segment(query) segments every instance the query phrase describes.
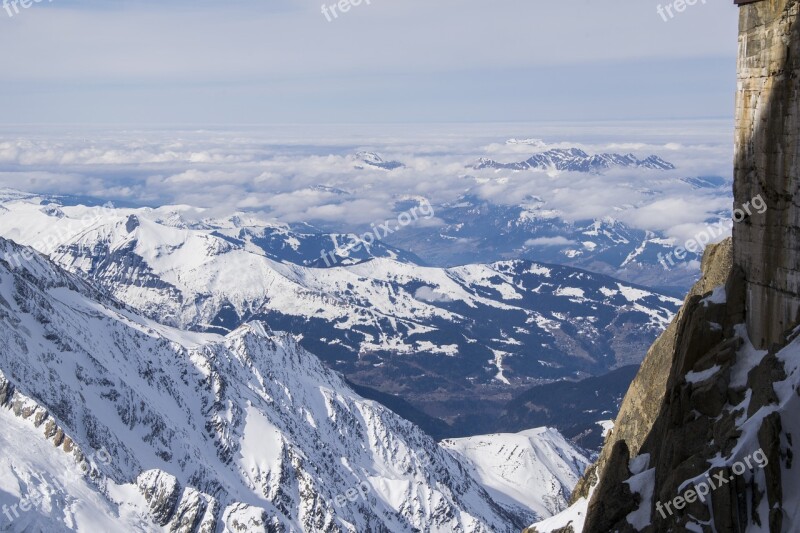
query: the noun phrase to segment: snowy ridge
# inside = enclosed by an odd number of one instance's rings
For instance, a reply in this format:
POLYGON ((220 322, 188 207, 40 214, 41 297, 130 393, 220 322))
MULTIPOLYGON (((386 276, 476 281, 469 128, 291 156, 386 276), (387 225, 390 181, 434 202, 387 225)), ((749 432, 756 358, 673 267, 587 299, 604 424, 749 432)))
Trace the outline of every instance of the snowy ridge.
POLYGON ((553 149, 535 154, 525 161, 514 163, 500 163, 490 159, 482 158, 472 167, 476 170, 491 169, 521 171, 532 170, 549 171, 598 172, 616 167, 652 169, 659 170, 674 170, 675 166, 655 155, 651 155, 644 159, 638 159, 634 154, 625 154, 607 153, 590 155, 578 148, 570 148, 568 149, 553 149))
POLYGON ((15 425, 8 408, 53 438, 67 438, 85 452, 104 449, 111 461, 98 465, 93 479, 74 482, 78 495, 51 483, 61 469, 70 469, 58 448, 38 445, 44 436, 32 440, 31 446, 49 453, 33 457, 17 447, 0 465, 0 497, 4 503, 30 495, 35 507, 10 524, 11 531, 52 530, 55 519, 61 529, 97 530, 108 516, 122 515, 133 530, 154 531, 159 528, 142 525, 145 516, 162 528, 185 531, 215 531, 219 526, 231 531, 517 531, 522 519, 495 504, 458 461, 412 425, 375 403, 363 400, 288 335, 271 333, 260 322, 248 323, 225 336, 176 330, 142 317, 110 300, 98 301, 85 284, 37 255, 16 263, 25 250, 5 240, 0 244, 0 340, 7 348, 0 353, 0 400, 3 420, 15 425), (362 486, 364 497, 341 497, 362 486))
POLYGON ((192 225, 179 223, 171 214, 176 208, 98 210, 76 206, 55 207, 28 200, 6 202, 7 213, 0 213, 0 234, 46 253, 61 266, 103 286, 115 296, 150 317, 172 326, 225 333, 249 320, 262 319, 299 337, 303 346, 348 375, 360 374, 370 380, 395 379, 400 357, 413 358, 429 373, 446 367, 461 368, 460 360, 469 360, 476 373, 452 387, 472 387, 474 383, 525 384, 530 379, 574 376, 575 371, 598 372, 637 360, 672 317, 680 304, 678 300, 575 269, 518 261, 441 269, 381 258, 346 267, 314 269, 276 260, 254 241, 240 237, 244 228, 251 237, 258 231, 241 215, 227 223, 212 221, 192 225), (534 358, 524 346, 541 346, 534 358), (80 222, 89 215, 90 225, 80 222))
POLYGON ((566 509, 571 492, 590 463, 585 454, 578 450, 557 431, 550 428, 538 428, 515 434, 501 434, 446 440, 441 443, 446 449, 468 462, 483 485, 495 501, 511 511, 518 513, 527 509, 533 511, 530 522, 552 516, 566 509))
MULTIPOLYGON (((553 204, 538 196, 531 196, 518 205, 499 205, 487 201, 478 194, 467 193, 455 201, 435 207, 436 218, 445 224, 432 227, 412 228, 391 236, 390 243, 401 248, 413 249, 416 254, 433 264, 459 264, 491 262, 507 257, 526 258, 536 261, 578 267, 648 287, 682 287, 681 292, 695 283, 702 253, 688 253, 685 262, 677 261, 666 270, 663 263, 679 242, 660 231, 649 231, 633 227, 612 216, 605 216, 594 219, 571 219, 569 214, 554 208, 553 204)), ((671 182, 678 181, 673 177, 665 177, 652 185, 668 187, 671 182)))

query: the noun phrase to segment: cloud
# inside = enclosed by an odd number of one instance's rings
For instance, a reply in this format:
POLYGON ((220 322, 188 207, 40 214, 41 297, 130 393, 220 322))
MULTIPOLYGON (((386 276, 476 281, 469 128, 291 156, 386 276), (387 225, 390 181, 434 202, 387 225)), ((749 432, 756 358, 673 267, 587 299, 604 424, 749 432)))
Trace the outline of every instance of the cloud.
POLYGON ((541 246, 545 247, 554 246, 567 246, 576 244, 576 242, 561 236, 555 237, 544 237, 533 239, 528 240, 523 244, 527 247, 534 247, 541 246))
MULTIPOLYGON (((597 126, 524 124, 395 126, 291 126, 238 130, 120 130, 91 129, 79 135, 55 128, 47 133, 0 131, 0 186, 37 192, 95 196, 103 199, 152 206, 184 204, 204 208, 207 216, 221 216, 244 210, 284 222, 305 222, 342 233, 360 231, 373 222, 391 219, 409 208, 400 200, 425 198, 435 206, 436 218, 417 220, 416 226, 443 225, 442 205, 457 202, 464 195, 498 205, 523 206, 529 216, 547 219, 556 215, 572 221, 611 217, 637 228, 662 231, 669 236, 685 240, 690 229, 730 212, 732 202, 730 190, 697 190, 680 178, 696 176, 730 176, 732 155, 727 120, 662 124, 608 125, 598 140, 597 126), (544 138, 550 147, 579 147, 589 153, 608 151, 611 145, 642 157, 655 153, 677 164, 678 170, 666 172, 620 168, 599 174, 474 170, 470 166, 491 147, 502 152, 509 137, 544 138), (376 169, 356 170, 351 155, 360 149, 375 151, 388 160, 399 160, 407 166, 389 173, 376 169)), ((537 148, 518 153, 515 149, 491 156, 504 161, 520 161, 537 148)), ((569 241, 530 241, 529 246, 568 246, 569 241)))
POLYGON ((438 292, 431 287, 423 286, 416 290, 414 297, 418 300, 434 303, 445 303, 455 301, 449 296, 438 292))
POLYGON ((718 213, 731 208, 731 200, 725 195, 693 194, 682 194, 655 200, 650 203, 630 209, 620 214, 619 218, 625 222, 636 227, 647 227, 653 230, 664 231, 669 237, 688 238, 687 228, 696 227, 706 220, 713 218, 718 213))

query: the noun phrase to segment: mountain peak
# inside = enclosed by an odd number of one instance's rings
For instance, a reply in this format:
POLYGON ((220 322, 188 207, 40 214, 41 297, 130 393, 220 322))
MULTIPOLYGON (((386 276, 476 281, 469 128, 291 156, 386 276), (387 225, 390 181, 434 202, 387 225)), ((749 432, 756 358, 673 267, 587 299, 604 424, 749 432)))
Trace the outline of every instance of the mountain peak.
POLYGON ((581 172, 601 172, 615 167, 661 170, 671 170, 677 167, 655 155, 640 160, 632 154, 624 155, 609 153, 590 155, 578 148, 558 148, 535 154, 525 161, 517 163, 502 163, 482 157, 472 168, 476 170, 488 169, 522 171, 533 170, 546 171, 551 170, 581 172))
POLYGON ((13 481, 0 475, 0 503, 11 485, 27 487, 20 497, 30 501, 33 509, 13 523, 14 530, 60 530, 78 525, 81 530, 113 530, 108 524, 153 523, 171 530, 198 531, 241 528, 301 531, 337 530, 342 532, 427 530, 512 533, 524 525, 531 510, 508 510, 496 504, 460 462, 414 426, 378 404, 360 397, 334 372, 284 334, 272 334, 258 321, 246 323, 227 337, 176 330, 140 316, 110 300, 100 301, 79 287, 49 283, 48 276, 70 281, 73 277, 39 255, 26 259, 21 268, 8 268, 10 254, 26 250, 4 239, 0 244, 6 262, 0 266, 0 337, 7 346, 0 354, 0 424, 26 439, 7 443, 6 431, 0 437, 5 460, 14 466, 13 481), (83 475, 72 462, 102 455, 83 475), (65 471, 74 477, 62 482, 65 471))
POLYGON ((390 171, 405 167, 405 165, 398 161, 386 161, 378 154, 374 152, 363 151, 355 153, 354 157, 359 163, 355 168, 364 169, 363 165, 384 170, 390 171))

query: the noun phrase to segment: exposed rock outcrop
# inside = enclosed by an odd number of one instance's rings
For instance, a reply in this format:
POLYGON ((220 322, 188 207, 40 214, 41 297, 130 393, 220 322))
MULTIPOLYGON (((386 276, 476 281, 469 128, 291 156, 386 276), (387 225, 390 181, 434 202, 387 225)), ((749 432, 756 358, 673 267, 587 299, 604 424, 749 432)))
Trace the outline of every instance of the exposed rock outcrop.
POLYGON ((772 0, 745 6, 741 9, 738 70, 739 83, 736 124, 736 158, 734 192, 736 206, 743 206, 761 195, 769 208, 762 213, 752 210, 745 220, 734 227, 735 261, 743 269, 747 285, 748 329, 755 345, 764 348, 782 339, 787 329, 797 322, 800 302, 800 200, 798 195, 800 166, 800 149, 797 144, 800 133, 800 93, 797 88, 800 71, 800 28, 797 23, 799 4, 796 0, 772 0))
POLYGON ((741 7, 734 209, 742 209, 734 227, 732 242, 709 249, 704 260, 704 277, 688 297, 681 313, 653 346, 623 403, 619 417, 599 459, 573 494, 573 500, 589 498, 584 533, 687 531, 797 531, 800 524, 797 508, 798 474, 792 471, 800 387, 800 328, 800 206, 797 175, 800 171, 800 38, 798 23, 799 0, 768 0, 741 7), (709 489, 706 495, 686 492, 701 485, 709 489), (753 207, 756 198, 764 209, 753 207))
POLYGON ((622 404, 614 429, 609 436, 598 460, 579 483, 571 498, 573 502, 579 498, 587 496, 591 486, 596 483, 596 472, 603 471, 616 442, 624 441, 631 454, 637 455, 651 429, 658 415, 665 396, 669 374, 672 366, 679 326, 693 307, 692 303, 697 301, 700 296, 725 283, 732 268, 732 245, 730 238, 717 245, 708 246, 704 256, 702 266, 702 276, 689 293, 682 309, 667 329, 656 341, 650 349, 622 404))
MULTIPOLYGON (((708 469, 707 458, 729 454, 731 445, 737 435, 734 420, 737 413, 725 409, 729 401, 730 376, 736 353, 743 341, 738 335, 736 325, 742 322, 743 303, 737 303, 736 298, 743 299, 743 281, 737 269, 731 267, 730 240, 708 251, 704 261, 704 277, 691 292, 680 314, 651 350, 625 401, 614 432, 609 438, 595 469, 601 473, 590 503, 584 532, 639 531, 626 519, 642 504, 630 494, 628 483, 633 474, 628 470, 631 458, 650 454, 649 468, 655 468, 656 490, 651 502, 672 500, 686 480, 704 475, 708 469), (696 381, 690 376, 711 373, 709 379, 696 381), (709 290, 722 280, 726 270, 729 277, 722 286, 709 290)), ((585 496, 593 482, 588 478, 583 485, 583 492, 573 496, 585 496)), ((650 515, 655 524, 653 531, 662 531, 652 509, 650 515)))

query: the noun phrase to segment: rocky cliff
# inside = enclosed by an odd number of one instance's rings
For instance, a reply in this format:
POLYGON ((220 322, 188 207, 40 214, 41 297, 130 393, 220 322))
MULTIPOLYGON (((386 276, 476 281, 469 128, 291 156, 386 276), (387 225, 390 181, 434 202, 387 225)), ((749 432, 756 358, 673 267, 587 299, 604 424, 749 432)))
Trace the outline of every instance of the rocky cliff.
POLYGON ((800 159, 800 98, 798 80, 800 72, 800 30, 797 19, 800 3, 792 0, 770 0, 741 7, 738 70, 738 86, 735 147, 736 152, 734 192, 736 206, 743 206, 760 196, 767 202, 768 208, 764 213, 751 212, 742 223, 734 225, 734 251, 736 264, 742 268, 746 285, 748 330, 754 343, 763 348, 775 342, 781 342, 787 329, 797 323, 800 306, 800 234, 800 204, 798 198, 800 159))
POLYGON ((612 531, 787 532, 800 531, 800 478, 793 463, 793 441, 800 431, 800 332, 798 314, 800 303, 798 170, 800 91, 798 0, 766 0, 742 6, 740 18, 733 239, 707 251, 703 278, 690 293, 680 314, 651 349, 626 398, 614 428, 597 463, 589 470, 573 495, 573 507, 564 516, 532 526, 531 531, 604 533, 612 531), (765 209, 752 209, 755 200, 765 203, 765 209))

